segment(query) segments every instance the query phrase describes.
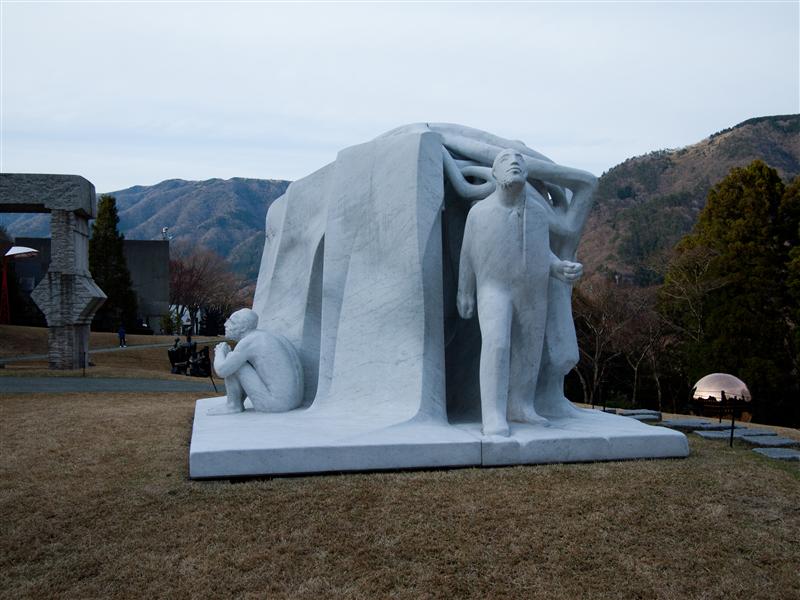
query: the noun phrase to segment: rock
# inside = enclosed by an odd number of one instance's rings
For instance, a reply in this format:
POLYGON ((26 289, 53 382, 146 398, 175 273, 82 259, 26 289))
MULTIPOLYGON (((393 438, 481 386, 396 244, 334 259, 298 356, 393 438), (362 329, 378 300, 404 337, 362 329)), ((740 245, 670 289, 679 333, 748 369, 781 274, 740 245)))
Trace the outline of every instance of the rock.
POLYGON ((800 446, 800 441, 794 439, 772 435, 754 435, 752 436, 746 436, 742 438, 746 443, 757 446, 774 447, 789 447, 800 446))
MULTIPOLYGON (((774 432, 771 432, 767 430, 735 429, 734 431, 733 438, 740 439, 752 436, 763 437, 778 435, 774 432)), ((695 431, 694 433, 706 439, 730 439, 730 428, 726 431, 695 431)))
MULTIPOLYGON (((730 431, 730 422, 725 422, 711 421, 700 419, 670 419, 661 421, 661 425, 675 429, 686 431, 703 430, 703 431, 726 430, 730 431)), ((736 424, 735 428, 742 428, 742 425, 736 424)))
POLYGON ((646 415, 657 416, 660 420, 661 416, 661 413, 662 412, 648 409, 622 409, 617 412, 623 416, 646 415))
POLYGON ((625 416, 642 422, 660 422, 661 418, 660 412, 656 414, 628 414, 630 415, 621 414, 621 416, 625 416))
POLYGON ((786 448, 754 448, 753 451, 769 458, 780 460, 793 461, 800 461, 800 451, 786 448))

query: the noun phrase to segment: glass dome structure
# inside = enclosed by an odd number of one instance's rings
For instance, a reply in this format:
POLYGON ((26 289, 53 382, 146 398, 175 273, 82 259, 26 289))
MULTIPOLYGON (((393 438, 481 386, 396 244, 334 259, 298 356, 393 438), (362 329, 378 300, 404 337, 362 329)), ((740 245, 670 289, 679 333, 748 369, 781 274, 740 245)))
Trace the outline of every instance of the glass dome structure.
POLYGON ((722 392, 725 393, 726 399, 731 400, 741 400, 747 402, 751 401, 751 395, 745 383, 733 375, 722 373, 713 373, 703 377, 695 384, 693 394, 693 399, 707 399, 711 398, 718 401, 722 401, 722 392))

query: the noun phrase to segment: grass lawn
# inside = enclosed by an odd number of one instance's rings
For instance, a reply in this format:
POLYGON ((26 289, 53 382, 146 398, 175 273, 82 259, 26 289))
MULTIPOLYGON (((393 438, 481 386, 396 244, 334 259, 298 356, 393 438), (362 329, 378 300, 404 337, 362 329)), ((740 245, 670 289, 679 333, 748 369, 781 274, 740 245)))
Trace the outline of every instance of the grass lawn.
POLYGON ((0 394, 2 531, 0 535, 0 596, 7 598, 189 598, 193 597, 406 598, 800 598, 800 465, 768 461, 737 442, 732 450, 723 443, 689 436, 692 453, 689 459, 283 478, 236 482, 189 482, 187 460, 194 396, 190 394, 67 394, 39 396, 0 394))
MULTIPOLYGON (((33 354, 47 354, 48 350, 47 341, 48 329, 44 327, 33 327, 10 325, 0 325, 0 358, 33 354)), ((90 332, 89 350, 95 349, 115 347, 119 345, 118 334, 109 332, 90 332)), ((166 335, 126 335, 126 342, 130 346, 173 343, 176 336, 166 335)), ((197 337, 197 341, 215 338, 197 337)))
MULTIPOLYGON (((126 335, 128 348, 117 351, 91 353, 90 360, 94 366, 86 369, 86 377, 135 377, 186 380, 186 375, 171 375, 167 347, 153 348, 136 348, 154 344, 172 344, 176 336, 144 335, 126 335)), ((0 325, 0 358, 26 355, 47 354, 47 328, 0 325)), ((49 370, 47 359, 11 363, 0 370, 0 376, 59 376, 83 376, 83 370, 49 370)), ((118 347, 118 337, 116 333, 90 332, 90 349, 113 348, 118 347)), ((200 348, 206 344, 213 348, 223 338, 201 337, 194 338, 200 348)))
MULTIPOLYGON (((0 598, 265 598, 590 598, 800 598, 800 465, 766 460, 738 441, 733 446, 691 435, 689 459, 279 478, 234 482, 188 481, 188 448, 195 394, 0 394, 0 598)), ((89 374, 172 378, 163 348, 130 348, 117 352, 95 353, 89 374)), ((19 376, 49 373, 19 364, 0 372, 19 376)), ((42 335, 14 329, 4 344, 20 346, 19 337, 42 335)), ((781 434, 798 437, 800 431, 780 429, 781 434)))

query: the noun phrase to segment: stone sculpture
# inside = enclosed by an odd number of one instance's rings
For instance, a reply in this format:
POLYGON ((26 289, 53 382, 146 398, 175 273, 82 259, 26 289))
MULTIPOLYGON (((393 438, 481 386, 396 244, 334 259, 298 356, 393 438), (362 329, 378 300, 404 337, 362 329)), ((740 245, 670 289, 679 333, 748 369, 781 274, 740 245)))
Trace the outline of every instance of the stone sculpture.
POLYGON ((226 392, 226 405, 209 410, 209 414, 214 415, 243 412, 245 399, 249 398, 255 410, 262 412, 284 412, 296 408, 302 402, 302 368, 294 348, 285 338, 257 328, 258 316, 251 309, 242 309, 233 313, 225 324, 226 337, 238 342, 234 350, 225 342, 217 344, 214 355, 214 369, 225 380, 226 392))
POLYGON ((0 212, 49 212, 51 216, 51 260, 47 274, 32 292, 31 297, 45 316, 48 324, 48 356, 50 369, 77 369, 87 366, 88 361, 90 325, 95 314, 106 299, 106 295, 92 279, 88 262, 89 220, 95 217, 96 199, 94 186, 83 177, 71 175, 31 174, 14 174, 2 173, 0 177, 0 212))
POLYGON ((447 466, 494 465, 687 455, 687 440, 680 432, 648 426, 631 419, 573 407, 563 396, 563 378, 579 359, 571 313, 571 284, 582 272, 574 254, 592 202, 597 178, 586 172, 556 164, 524 144, 460 125, 422 123, 399 127, 371 141, 339 151, 336 161, 297 181, 268 209, 265 242, 253 307, 261 330, 287 339, 302 366, 302 400, 297 408, 283 412, 244 411, 239 399, 211 398, 198 401, 190 451, 190 476, 201 477, 447 466), (474 273, 478 318, 461 319, 475 312, 469 273, 474 273), (234 408, 238 413, 209 417, 208 411, 226 412, 234 408), (496 219, 495 211, 504 212, 511 223, 496 219))
POLYGON ((528 172, 524 157, 517 150, 507 149, 498 153, 490 174, 497 183, 495 191, 471 209, 467 218, 461 254, 457 301, 460 315, 467 320, 473 316, 476 296, 482 341, 480 361, 480 388, 483 431, 485 435, 509 435, 507 420, 534 423, 547 423, 535 412, 534 401, 541 360, 548 306, 548 281, 550 274, 569 284, 582 274, 582 264, 558 259, 550 250, 549 232, 545 210, 535 202, 529 201, 525 188, 528 172))

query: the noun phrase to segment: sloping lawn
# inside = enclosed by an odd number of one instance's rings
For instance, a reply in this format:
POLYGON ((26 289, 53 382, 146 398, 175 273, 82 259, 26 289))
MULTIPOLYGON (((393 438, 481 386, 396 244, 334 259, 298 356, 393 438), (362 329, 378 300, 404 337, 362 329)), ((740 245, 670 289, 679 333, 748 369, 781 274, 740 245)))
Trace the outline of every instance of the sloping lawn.
POLYGON ((0 395, 1 451, 0 458, 0 595, 4 598, 202 598, 213 597, 386 598, 800 598, 800 466, 763 459, 738 442, 732 450, 724 443, 689 436, 692 452, 689 459, 280 478, 269 480, 194 482, 188 480, 188 447, 194 399, 190 394, 0 395))

